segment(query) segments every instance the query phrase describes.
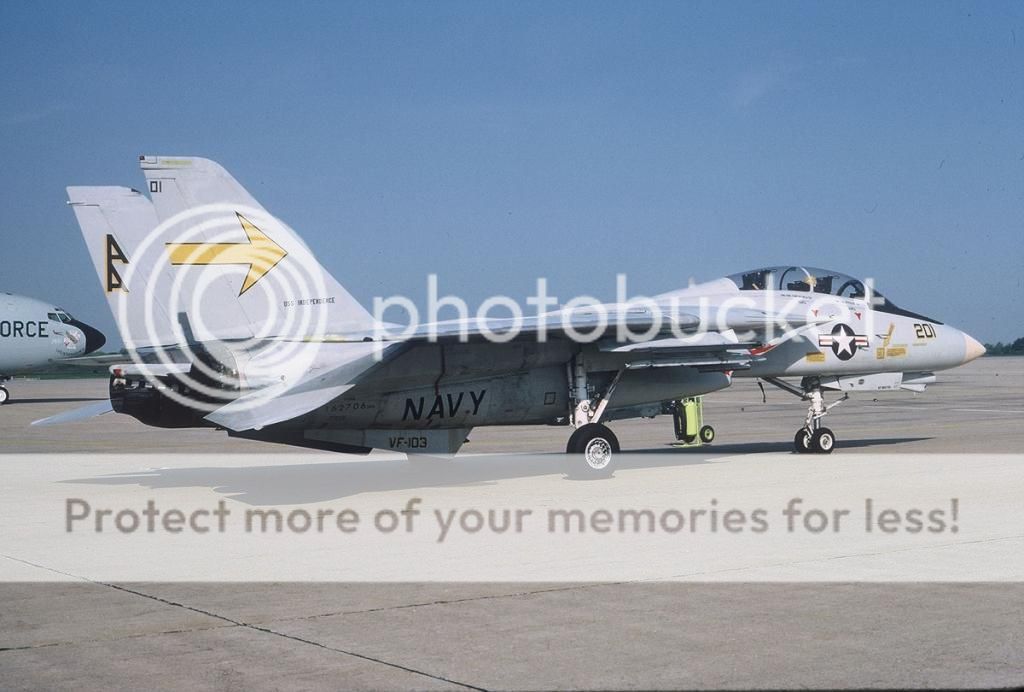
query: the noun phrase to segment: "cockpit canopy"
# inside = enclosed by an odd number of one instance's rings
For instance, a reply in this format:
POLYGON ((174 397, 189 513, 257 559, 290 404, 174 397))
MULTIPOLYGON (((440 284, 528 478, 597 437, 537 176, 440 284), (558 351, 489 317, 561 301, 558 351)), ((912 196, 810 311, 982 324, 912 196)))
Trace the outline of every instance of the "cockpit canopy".
POLYGON ((48 320, 56 322, 61 322, 67 324, 71 324, 74 322, 74 318, 67 312, 59 308, 55 308, 53 312, 48 312, 48 320))
MULTIPOLYGON (((794 292, 809 292, 846 298, 866 300, 865 283, 857 278, 835 271, 812 267, 780 265, 752 270, 727 276, 742 291, 757 291, 768 290, 794 292)), ((870 299, 875 310, 916 318, 938 324, 942 322, 899 308, 872 286, 870 299)))
MULTIPOLYGON (((772 290, 798 292, 812 292, 850 298, 865 299, 865 286, 861 280, 839 272, 812 267, 782 265, 738 273, 728 277, 742 290, 772 290)), ((879 294, 872 289, 875 296, 879 294)))

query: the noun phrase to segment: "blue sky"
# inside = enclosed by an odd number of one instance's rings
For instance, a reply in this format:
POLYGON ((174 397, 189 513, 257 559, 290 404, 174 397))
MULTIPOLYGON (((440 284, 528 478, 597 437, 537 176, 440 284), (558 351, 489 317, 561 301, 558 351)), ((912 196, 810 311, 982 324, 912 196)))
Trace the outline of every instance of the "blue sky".
POLYGON ((961 327, 986 342, 1024 336, 1024 3, 294 3, 3 3, 0 15, 0 289, 52 300, 112 335, 116 332, 64 194, 66 184, 143 184, 136 162, 139 153, 207 156, 225 165, 268 208, 299 231, 329 269, 367 306, 375 295, 425 297, 427 273, 439 273, 441 289, 478 303, 494 292, 525 300, 538 276, 549 277, 549 291, 565 299, 580 292, 613 298, 616 272, 627 272, 632 292, 655 293, 763 264, 804 263, 871 277, 894 302, 961 327))

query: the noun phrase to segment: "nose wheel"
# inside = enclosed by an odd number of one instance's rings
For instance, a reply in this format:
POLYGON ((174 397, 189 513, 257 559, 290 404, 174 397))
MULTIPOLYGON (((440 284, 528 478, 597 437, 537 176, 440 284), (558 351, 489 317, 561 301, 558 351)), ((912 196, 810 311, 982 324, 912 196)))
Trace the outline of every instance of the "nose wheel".
POLYGON ((833 451, 836 441, 835 435, 831 429, 825 427, 821 427, 810 431, 806 428, 802 428, 797 431, 794 440, 794 448, 797 453, 808 453, 829 454, 833 451))
POLYGON ((4 386, 0 385, 0 405, 6 404, 9 400, 10 396, 9 392, 4 386))

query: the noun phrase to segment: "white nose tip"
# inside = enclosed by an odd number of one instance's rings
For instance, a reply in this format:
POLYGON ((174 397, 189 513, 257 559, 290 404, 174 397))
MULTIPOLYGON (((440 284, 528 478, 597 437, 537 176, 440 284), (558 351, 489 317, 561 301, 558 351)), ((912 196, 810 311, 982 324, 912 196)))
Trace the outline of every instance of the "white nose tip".
POLYGON ((984 355, 986 351, 985 347, 971 336, 964 333, 965 349, 964 364, 984 355))

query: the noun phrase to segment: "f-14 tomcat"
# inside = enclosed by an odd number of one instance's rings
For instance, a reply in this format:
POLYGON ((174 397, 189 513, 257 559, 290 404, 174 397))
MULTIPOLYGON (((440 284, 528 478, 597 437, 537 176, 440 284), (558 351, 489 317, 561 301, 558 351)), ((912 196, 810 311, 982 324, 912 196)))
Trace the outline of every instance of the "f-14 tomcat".
POLYGON ((216 426, 235 436, 345 452, 365 452, 375 448, 430 454, 457 452, 475 425, 567 424, 569 459, 584 473, 608 473, 619 444, 608 422, 665 413, 671 401, 724 389, 737 377, 761 378, 807 400, 809 410, 793 441, 798 452, 831 453, 837 437, 820 423, 826 414, 825 391, 924 389, 935 371, 964 364, 985 351, 972 337, 939 321, 899 308, 864 281, 837 272, 799 266, 767 267, 722 278, 643 300, 568 307, 519 319, 478 317, 404 327, 374 318, 320 264, 293 230, 267 212, 221 165, 203 158, 140 156, 149 195, 125 187, 69 187, 68 196, 133 363, 111 367, 111 409, 161 427, 216 426))

